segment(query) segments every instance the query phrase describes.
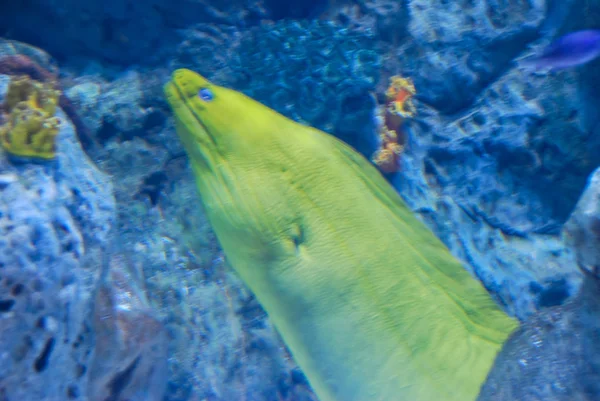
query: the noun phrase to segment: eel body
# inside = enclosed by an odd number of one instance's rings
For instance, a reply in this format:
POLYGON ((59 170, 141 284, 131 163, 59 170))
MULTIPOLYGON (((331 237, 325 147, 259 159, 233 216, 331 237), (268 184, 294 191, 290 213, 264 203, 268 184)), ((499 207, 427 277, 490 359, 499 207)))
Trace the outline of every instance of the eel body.
POLYGON ((517 325, 494 302, 480 283, 472 277, 425 225, 416 218, 396 192, 367 160, 333 136, 293 121, 238 92, 215 85, 190 70, 176 70, 164 90, 174 113, 177 132, 188 154, 204 209, 228 260, 264 308, 321 401, 474 401, 500 347, 517 325))

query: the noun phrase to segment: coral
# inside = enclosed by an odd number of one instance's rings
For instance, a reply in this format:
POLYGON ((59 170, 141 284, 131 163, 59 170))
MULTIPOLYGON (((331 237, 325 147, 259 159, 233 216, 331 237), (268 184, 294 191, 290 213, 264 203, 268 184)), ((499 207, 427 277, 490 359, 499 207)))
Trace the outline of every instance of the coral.
POLYGON ((60 92, 54 89, 53 85, 35 81, 27 76, 19 76, 12 79, 3 105, 6 121, 0 127, 0 144, 8 153, 18 156, 45 159, 53 159, 56 155, 56 137, 59 131, 61 120, 55 116, 60 92))
POLYGON ((404 144, 406 137, 402 128, 402 124, 406 118, 414 117, 416 110, 411 98, 417 93, 415 87, 411 79, 398 76, 394 76, 390 78, 390 84, 386 91, 386 104, 382 107, 378 108, 378 113, 380 148, 376 151, 372 157, 372 161, 385 173, 390 173, 397 172, 400 167, 400 157, 404 149, 404 144))
POLYGON ((4 107, 9 112, 16 108, 20 107, 19 103, 24 102, 27 107, 39 110, 49 115, 54 115, 56 112, 58 92, 52 88, 32 79, 27 76, 17 76, 12 79, 5 97, 4 107))
POLYGON ((19 76, 24 75, 29 76, 32 80, 55 85, 56 89, 61 90, 59 101, 60 106, 74 125, 79 138, 84 146, 91 145, 94 141, 90 131, 80 118, 75 108, 68 98, 62 93, 62 89, 58 77, 59 73, 58 68, 52 58, 43 50, 27 44, 15 41, 0 39, 0 74, 11 76, 19 76))
POLYGON ((250 29, 242 38, 235 59, 228 64, 236 78, 230 85, 292 119, 299 121, 336 135, 365 155, 370 155, 377 147, 372 118, 373 102, 371 95, 379 78, 381 59, 373 34, 347 30, 331 22, 317 21, 282 21, 250 29))
POLYGON ((405 78, 398 76, 394 76, 390 78, 390 85, 386 91, 386 96, 388 104, 388 110, 393 115, 397 115, 403 118, 413 117, 415 112, 415 108, 411 98, 416 94, 416 90, 414 84, 410 78, 405 78))
POLYGON ((396 131, 388 129, 385 125, 380 128, 379 132, 381 143, 381 148, 373 155, 372 160, 379 168, 382 171, 386 173, 398 172, 400 157, 404 148, 404 146, 398 143, 398 136, 396 131))

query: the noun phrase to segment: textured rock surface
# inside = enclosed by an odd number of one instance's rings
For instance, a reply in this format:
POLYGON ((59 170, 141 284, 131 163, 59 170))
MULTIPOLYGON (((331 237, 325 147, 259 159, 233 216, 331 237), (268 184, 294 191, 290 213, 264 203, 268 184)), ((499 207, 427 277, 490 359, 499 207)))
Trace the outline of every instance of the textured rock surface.
MULTIPOLYGON (((101 262, 107 244, 113 241, 110 231, 115 219, 115 206, 111 183, 106 175, 101 173, 82 150, 68 117, 60 109, 57 114, 64 122, 58 137, 58 156, 53 162, 37 163, 24 159, 9 158, 6 153, 0 153, 0 325, 0 394, 6 399, 53 401, 75 399, 104 400, 109 399, 148 400, 161 400, 167 383, 166 331, 139 289, 135 291, 135 280, 125 267, 117 265, 110 271, 108 281, 100 280, 101 262)), ((1 75, 0 80, 0 103, 10 77, 1 75)))
POLYGON ((66 94, 82 118, 98 144, 102 145, 114 136, 119 140, 127 140, 137 136, 146 136, 158 125, 164 124, 165 114, 156 107, 163 103, 161 93, 165 74, 160 71, 150 73, 133 71, 115 72, 95 64, 86 69, 83 76, 65 80, 66 94))
POLYGON ((544 310, 525 322, 510 338, 500 353, 479 397, 480 401, 502 401, 506 400, 523 401, 584 401, 600 399, 600 272, 599 265, 600 233, 599 229, 600 215, 600 169, 590 179, 587 188, 565 227, 565 233, 577 257, 577 261, 586 272, 584 282, 578 295, 564 305, 544 310))
POLYGON ((524 46, 535 37, 535 30, 543 21, 545 8, 543 0, 524 2, 518 0, 508 1, 462 1, 448 2, 444 0, 414 0, 409 3, 410 16, 409 29, 411 40, 403 51, 402 62, 402 69, 415 79, 416 88, 421 88, 420 99, 443 114, 452 114, 470 107, 478 94, 510 67, 513 57, 523 50, 524 46))
POLYGON ((589 180, 587 188, 578 203, 575 210, 565 225, 564 230, 564 235, 567 242, 574 250, 579 264, 583 268, 592 272, 597 270, 600 274, 600 169, 597 169, 589 180))
POLYGON ((582 286, 580 293, 564 305, 544 310, 527 322, 512 335, 497 358, 489 377, 480 394, 479 401, 587 401, 600 399, 600 302, 600 280, 596 277, 590 276, 582 286))
POLYGON ((566 73, 561 78, 525 76, 517 71, 510 71, 487 88, 469 110, 457 115, 445 116, 423 105, 418 110, 419 119, 409 126, 409 141, 404 161, 406 168, 393 181, 413 209, 418 211, 455 254, 460 257, 511 312, 522 319, 540 307, 560 303, 575 291, 580 277, 570 254, 566 252, 558 232, 585 184, 586 171, 591 171, 599 161, 594 155, 599 151, 584 140, 588 134, 579 119, 570 117, 580 99, 576 94, 575 80, 566 73))
POLYGON ((88 387, 86 393, 90 401, 120 400, 141 401, 159 401, 163 399, 167 383, 167 352, 168 348, 166 330, 156 315, 155 309, 151 308, 143 290, 143 276, 123 255, 113 254, 104 258, 113 259, 104 265, 94 304, 92 329, 95 339, 94 354, 90 365, 88 387))
MULTIPOLYGON (((64 122, 58 137, 58 156, 53 162, 40 164, 8 160, 6 153, 0 153, 0 335, 0 393, 7 399, 65 400, 74 398, 84 390, 87 378, 85 373, 92 341, 86 320, 87 310, 95 286, 97 270, 92 261, 100 255, 114 216, 114 202, 109 181, 93 164, 81 149, 72 127, 61 110, 57 114, 64 122)), ((1 76, 0 82, 5 82, 9 77, 1 76)), ((0 100, 5 94, 0 89, 0 100)))
POLYGON ((439 2, 411 1, 410 7, 409 39, 396 49, 398 59, 386 62, 386 68, 413 77, 418 94, 419 109, 416 118, 408 125, 409 141, 405 155, 403 172, 391 180, 413 208, 499 299, 509 311, 522 319, 541 307, 559 304, 576 292, 580 276, 559 235, 561 227, 571 212, 585 184, 586 177, 600 162, 600 137, 597 133, 597 92, 584 90, 598 80, 593 77, 594 65, 582 70, 572 70, 553 75, 530 75, 515 69, 513 58, 533 46, 543 45, 549 38, 534 42, 540 32, 554 32, 558 28, 548 23, 551 16, 558 23, 555 5, 542 2, 494 1, 464 2, 464 11, 457 12, 439 2), (476 18, 477 23, 470 29, 468 19, 476 18))
POLYGON ((396 44, 400 41, 406 38, 409 13, 409 6, 410 2, 406 1, 386 0, 358 0, 354 1, 335 1, 329 2, 328 6, 324 11, 322 17, 336 22, 350 29, 357 31, 374 33, 380 39, 385 42, 396 44))

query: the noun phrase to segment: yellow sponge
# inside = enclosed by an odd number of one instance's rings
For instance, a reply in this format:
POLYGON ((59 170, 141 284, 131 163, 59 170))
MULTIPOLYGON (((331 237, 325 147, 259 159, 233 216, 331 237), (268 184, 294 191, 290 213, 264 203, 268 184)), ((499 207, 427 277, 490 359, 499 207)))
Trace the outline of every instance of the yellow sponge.
POLYGON ((51 83, 43 83, 33 80, 26 75, 12 78, 3 106, 4 110, 4 121, 0 126, 0 144, 5 151, 16 156, 46 159, 53 159, 56 155, 56 148, 55 141, 60 128, 61 120, 55 115, 60 93, 51 83))

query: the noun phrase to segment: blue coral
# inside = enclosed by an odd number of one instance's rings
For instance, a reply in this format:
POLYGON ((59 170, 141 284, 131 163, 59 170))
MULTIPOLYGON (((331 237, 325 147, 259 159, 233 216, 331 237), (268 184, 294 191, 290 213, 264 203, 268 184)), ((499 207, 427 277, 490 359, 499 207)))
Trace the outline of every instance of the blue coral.
POLYGON ((230 66, 237 77, 232 86, 295 120, 303 122, 339 136, 365 154, 370 155, 377 145, 374 134, 373 117, 374 101, 370 93, 375 90, 381 65, 381 58, 377 50, 375 37, 371 33, 347 30, 331 22, 319 21, 283 21, 251 29, 242 39, 236 59, 230 66))

